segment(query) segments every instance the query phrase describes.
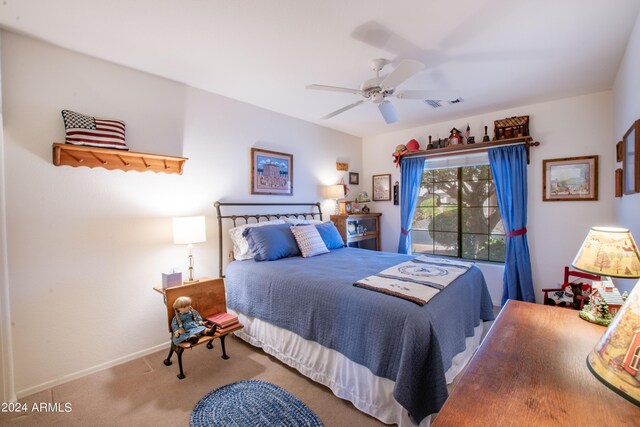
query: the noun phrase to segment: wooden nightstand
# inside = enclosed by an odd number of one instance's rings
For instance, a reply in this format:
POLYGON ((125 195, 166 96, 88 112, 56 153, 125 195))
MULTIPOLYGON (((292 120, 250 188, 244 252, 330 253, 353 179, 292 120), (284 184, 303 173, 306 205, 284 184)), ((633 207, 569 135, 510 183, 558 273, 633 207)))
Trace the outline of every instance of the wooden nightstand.
POLYGON ((215 279, 205 278, 201 278, 198 282, 165 289, 160 286, 153 287, 153 289, 164 296, 164 301, 167 309, 168 329, 170 334, 171 348, 168 357, 163 363, 168 366, 172 364, 171 360, 174 350, 178 356, 178 360, 180 372, 177 378, 184 379, 184 375, 182 365, 182 353, 185 349, 197 346, 206 343, 209 349, 213 348, 212 340, 220 338, 223 359, 228 359, 225 348, 225 336, 243 328, 242 324, 238 323, 237 327, 226 331, 222 334, 217 332, 212 336, 201 336, 197 344, 191 344, 184 342, 177 344, 173 344, 171 326, 171 322, 175 314, 173 308, 173 303, 178 297, 187 296, 192 299, 192 307, 199 312, 203 319, 214 314, 227 311, 224 281, 222 278, 215 279))
POLYGON ((330 218, 334 223, 347 246, 379 251, 380 249, 380 230, 379 219, 382 213, 370 213, 366 214, 346 214, 330 215, 330 218))

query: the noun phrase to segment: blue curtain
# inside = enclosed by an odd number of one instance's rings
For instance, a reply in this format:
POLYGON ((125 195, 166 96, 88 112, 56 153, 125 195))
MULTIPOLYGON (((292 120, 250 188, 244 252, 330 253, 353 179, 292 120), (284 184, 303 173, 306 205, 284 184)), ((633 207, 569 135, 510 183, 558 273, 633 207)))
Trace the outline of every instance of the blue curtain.
POLYGON ((521 145, 488 149, 488 154, 492 171, 499 208, 507 236, 506 241, 505 266, 504 271, 502 305, 509 299, 531 302, 535 302, 533 286, 529 251, 526 234, 527 212, 527 160, 526 147, 521 145))
POLYGON ((401 162, 400 201, 401 209, 401 229, 398 248, 398 253, 411 254, 411 227, 414 215, 417 207, 418 195, 423 176, 425 157, 415 157, 413 158, 403 158, 401 162))

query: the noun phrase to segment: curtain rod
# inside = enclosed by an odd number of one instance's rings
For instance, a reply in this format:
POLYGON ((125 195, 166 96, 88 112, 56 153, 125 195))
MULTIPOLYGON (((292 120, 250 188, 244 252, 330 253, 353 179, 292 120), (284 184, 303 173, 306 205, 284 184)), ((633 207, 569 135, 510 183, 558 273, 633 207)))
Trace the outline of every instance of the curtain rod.
POLYGON ((530 147, 536 147, 540 145, 539 141, 534 142, 532 137, 527 136, 522 137, 469 144, 460 144, 437 149, 421 150, 404 154, 402 157, 437 157, 462 155, 466 152, 479 152, 486 151, 491 148, 508 145, 525 144, 527 155, 527 164, 529 164, 529 151, 530 147))

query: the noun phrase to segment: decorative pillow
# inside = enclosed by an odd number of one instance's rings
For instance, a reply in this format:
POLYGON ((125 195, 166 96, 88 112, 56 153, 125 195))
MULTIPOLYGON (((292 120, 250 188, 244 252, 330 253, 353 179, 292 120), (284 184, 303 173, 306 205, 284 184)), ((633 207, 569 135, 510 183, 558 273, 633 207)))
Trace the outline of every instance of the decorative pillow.
POLYGON ((284 220, 287 224, 288 223, 295 225, 320 224, 323 221, 313 219, 286 217, 285 216, 284 220))
POLYGON ((343 248, 345 245, 342 237, 332 221, 328 221, 320 224, 316 224, 315 226, 328 250, 334 249, 343 248))
POLYGON ((282 220, 278 219, 276 220, 244 224, 228 230, 230 236, 233 243, 234 259, 239 260, 245 260, 253 258, 249 245, 246 239, 243 235, 244 230, 248 228, 260 227, 270 225, 276 225, 286 223, 282 220))
POLYGON ((323 254, 330 252, 329 251, 315 225, 301 225, 291 227, 291 231, 301 252, 303 257, 311 257, 323 254))
POLYGON ((248 228, 243 231, 243 235, 247 240, 252 254, 255 261, 271 261, 287 257, 300 255, 300 251, 291 231, 291 224, 280 224, 267 227, 258 227, 248 228))
POLYGON ((62 110, 62 114, 66 133, 66 143, 77 145, 81 145, 128 150, 128 147, 125 142, 125 123, 120 120, 114 120, 100 119, 88 116, 67 110, 62 110))

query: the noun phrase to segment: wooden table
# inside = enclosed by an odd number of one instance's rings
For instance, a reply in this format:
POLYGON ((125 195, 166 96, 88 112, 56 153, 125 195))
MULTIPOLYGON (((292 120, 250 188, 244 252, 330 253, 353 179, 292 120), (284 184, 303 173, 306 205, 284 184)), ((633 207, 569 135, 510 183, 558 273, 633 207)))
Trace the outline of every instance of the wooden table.
POLYGON ((487 336, 433 423, 434 427, 455 426, 640 426, 640 409, 602 384, 588 369, 585 359, 606 329, 580 319, 577 311, 510 300, 502 310, 487 336))

